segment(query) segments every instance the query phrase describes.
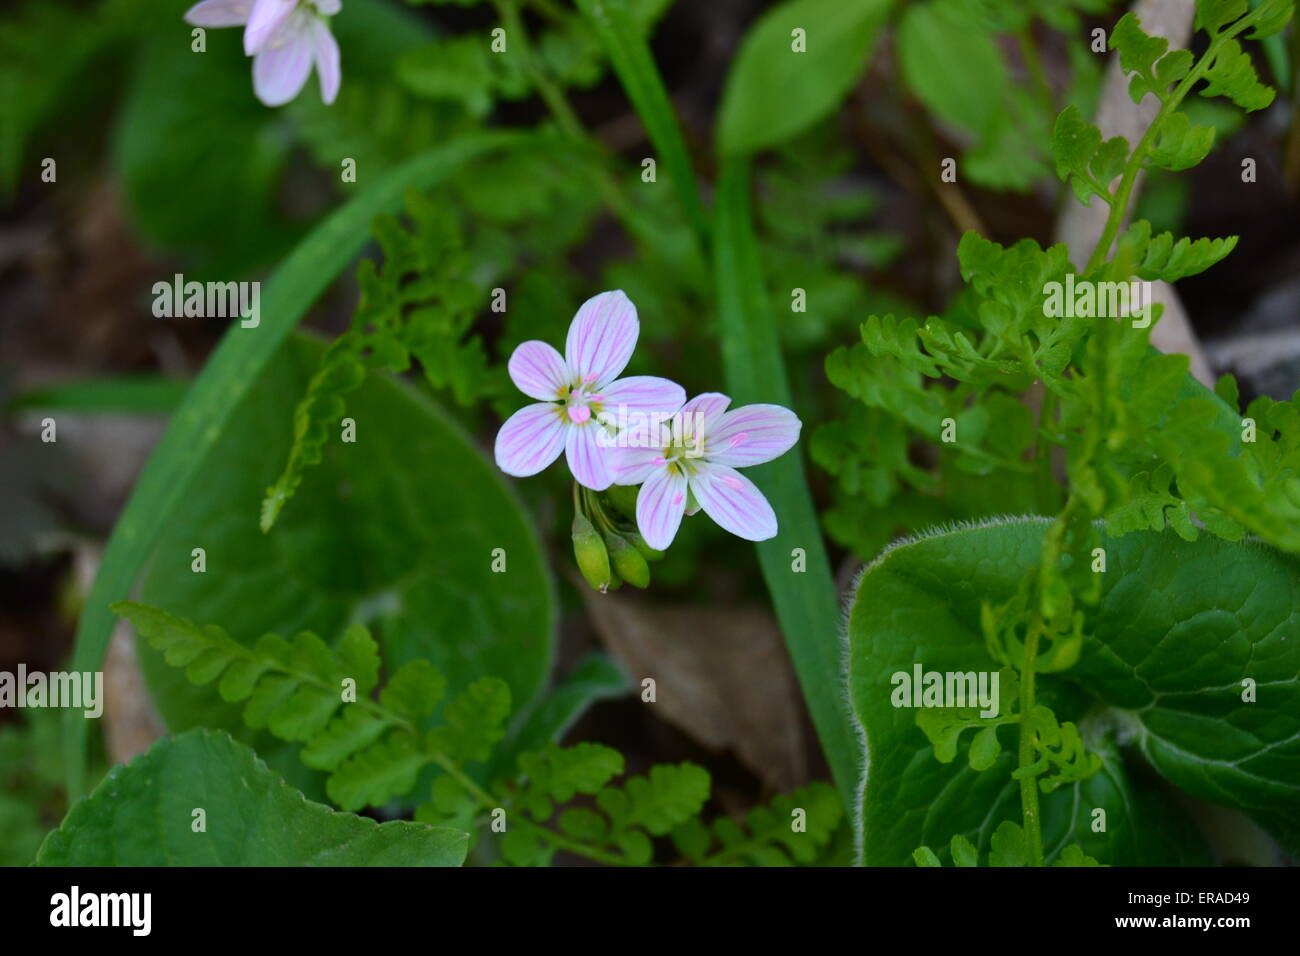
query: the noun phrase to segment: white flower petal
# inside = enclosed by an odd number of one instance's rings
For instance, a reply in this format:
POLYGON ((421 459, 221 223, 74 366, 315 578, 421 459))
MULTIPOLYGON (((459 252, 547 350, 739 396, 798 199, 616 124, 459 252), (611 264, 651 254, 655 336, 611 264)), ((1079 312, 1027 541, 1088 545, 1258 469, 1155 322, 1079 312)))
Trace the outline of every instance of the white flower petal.
POLYGON ((341 82, 340 51, 336 40, 323 20, 313 17, 311 25, 311 33, 314 50, 314 59, 319 79, 322 101, 328 106, 336 100, 341 82))
POLYGON ((773 460, 788 451, 797 442, 801 429, 801 422, 793 412, 781 406, 770 404, 755 404, 731 410, 724 415, 715 427, 706 431, 706 456, 709 461, 734 467, 750 466, 773 460))
POLYGON ((519 390, 530 397, 541 400, 556 401, 567 387, 569 374, 563 358, 555 348, 543 341, 533 340, 522 343, 515 348, 508 362, 509 376, 519 390))
POLYGON ((680 526, 685 509, 687 482, 684 476, 668 468, 662 468, 653 473, 641 487, 637 501, 637 518, 638 530, 648 545, 657 550, 666 550, 671 544, 680 526))
POLYGON ((692 425, 700 424, 706 436, 720 420, 731 400, 728 396, 720 393, 703 393, 691 399, 683 405, 681 411, 684 417, 689 413, 692 425))
POLYGON ((579 309, 571 323, 566 340, 565 358, 571 372, 579 378, 602 386, 614 380, 628 364, 639 334, 639 324, 635 307, 621 290, 601 293, 587 300, 579 309))
POLYGON ((184 21, 194 26, 208 28, 220 28, 246 25, 254 0, 203 0, 189 9, 184 15, 184 21))
POLYGON ((606 460, 611 450, 601 444, 598 438, 604 428, 594 421, 581 425, 574 425, 567 428, 565 447, 566 455, 570 470, 578 482, 586 487, 599 491, 605 490, 612 483, 606 460))
POLYGON ((768 540, 776 535, 778 528, 776 515, 765 497, 751 481, 731 467, 709 463, 698 470, 690 479, 691 490, 702 508, 713 520, 730 533, 751 541, 768 540))
POLYGON ((618 415, 620 409, 626 409, 627 414, 650 414, 655 412, 670 415, 680 409, 685 401, 685 391, 680 385, 667 379, 654 376, 632 376, 611 382, 599 390, 599 399, 606 411, 618 415))
POLYGON ((245 54, 251 56, 257 54, 274 39, 295 11, 298 0, 254 0, 243 38, 245 54))
POLYGON ((497 464, 505 473, 520 477, 535 475, 554 462, 564 448, 566 428, 560 414, 560 407, 550 403, 539 403, 526 406, 516 412, 503 424, 496 437, 494 453, 497 464))
POLYGON ((663 462, 661 448, 616 447, 611 449, 607 458, 607 466, 613 483, 621 485, 638 485, 645 481, 656 471, 665 467, 663 462))
POLYGON ((310 31, 300 33, 287 30, 282 34, 277 36, 276 45, 268 46, 254 56, 253 63, 254 90, 258 98, 267 106, 280 106, 294 99, 307 81, 314 58, 314 47, 310 31))

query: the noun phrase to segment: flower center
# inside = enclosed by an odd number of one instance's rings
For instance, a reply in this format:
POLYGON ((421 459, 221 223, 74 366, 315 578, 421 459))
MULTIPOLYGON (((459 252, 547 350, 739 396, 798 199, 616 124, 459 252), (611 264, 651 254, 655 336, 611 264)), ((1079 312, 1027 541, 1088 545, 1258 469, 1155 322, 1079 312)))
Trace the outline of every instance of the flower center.
POLYGON ((603 397, 595 393, 597 385, 594 376, 589 376, 570 385, 566 393, 561 393, 563 413, 571 423, 579 425, 587 423, 601 411, 603 397))

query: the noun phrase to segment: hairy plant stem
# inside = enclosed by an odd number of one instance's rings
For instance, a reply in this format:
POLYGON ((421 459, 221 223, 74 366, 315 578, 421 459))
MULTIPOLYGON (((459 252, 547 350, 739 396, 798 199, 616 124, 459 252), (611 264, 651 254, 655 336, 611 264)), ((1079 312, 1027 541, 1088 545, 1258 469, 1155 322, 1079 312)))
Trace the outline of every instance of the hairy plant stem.
MULTIPOLYGON (((1071 494, 1062 510, 1046 534, 1038 571, 1038 586, 1035 604, 1025 636, 1023 660, 1020 669, 1018 769, 1024 771, 1037 761, 1035 740, 1028 716, 1035 706, 1035 681, 1040 639, 1045 630, 1047 617, 1042 592, 1043 584, 1059 564, 1067 531, 1080 502, 1077 496, 1071 494)), ((1044 862, 1039 804, 1038 776, 1026 774, 1019 780, 1022 809, 1023 828, 1028 849, 1029 866, 1042 866, 1044 862)))
MULTIPOLYGON (((1042 628, 1041 612, 1036 612, 1033 616, 1025 638, 1023 663, 1021 671, 1018 767, 1023 771, 1036 761, 1034 741, 1027 717, 1035 705, 1035 684, 1034 679, 1039 639, 1042 628)), ((1043 866, 1043 857, 1037 776, 1025 775, 1019 780, 1022 809, 1023 828, 1029 852, 1029 864, 1033 866, 1043 866)))
MULTIPOLYGON (((1177 110, 1193 86, 1204 77, 1223 44, 1253 24, 1255 16, 1249 14, 1213 39, 1206 51, 1171 92, 1162 97, 1160 109, 1129 156, 1114 192, 1102 188, 1109 211, 1103 231, 1083 271, 1087 275, 1104 264, 1127 213, 1137 178, 1164 122, 1177 110)), ((1041 588, 1058 569, 1071 519, 1083 503, 1073 490, 1044 539, 1044 547, 1038 570, 1039 594, 1025 638, 1020 691, 1020 728, 1018 764, 1022 771, 1036 762, 1034 737, 1027 718, 1035 705, 1035 679, 1039 642, 1045 626, 1046 602, 1041 588)), ((1023 825, 1030 866, 1044 865, 1037 776, 1026 774, 1020 780, 1023 825)), ((1100 432, 1105 418, 1105 374, 1108 327, 1104 327, 1093 376, 1100 404, 1099 420, 1091 423, 1083 454, 1084 460, 1092 460, 1102 440, 1100 432)), ((1046 391, 1040 411, 1037 452, 1047 463, 1045 467, 1040 460, 1040 475, 1051 475, 1050 446, 1045 440, 1052 413, 1051 390, 1046 391)), ((1030 73, 1035 73, 1028 36, 1018 36, 1030 73)), ((1044 486, 1040 481, 1040 495, 1044 486)))
POLYGON ((1201 80, 1223 45, 1253 24, 1256 18, 1252 12, 1214 38, 1205 52, 1188 73, 1162 101, 1159 111, 1130 155, 1116 189, 1108 195, 1109 213, 1101 235, 1084 269, 1085 274, 1091 273, 1105 262, 1120 228, 1126 218, 1133 191, 1144 160, 1154 143, 1160 128, 1168 117, 1179 107, 1195 83, 1201 80))
POLYGON ((1038 468, 1037 473, 1037 497, 1043 514, 1054 510, 1059 501, 1059 490, 1053 470, 1054 429, 1057 400, 1056 393, 1044 383, 1039 410, 1034 454, 1038 468))

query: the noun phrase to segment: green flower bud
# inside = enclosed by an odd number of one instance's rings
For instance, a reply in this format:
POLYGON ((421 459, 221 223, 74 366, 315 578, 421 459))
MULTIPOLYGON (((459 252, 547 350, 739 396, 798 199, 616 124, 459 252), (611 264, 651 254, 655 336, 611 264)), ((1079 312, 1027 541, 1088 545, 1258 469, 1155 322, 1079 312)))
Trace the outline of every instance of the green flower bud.
POLYGON ((636 531, 625 531, 621 534, 649 561, 656 561, 662 559, 665 552, 657 550, 652 548, 646 543, 644 538, 636 531))
POLYGON ((611 584, 611 573, 609 555, 601 536, 584 514, 579 513, 575 516, 572 526, 572 535, 575 558, 583 577, 591 587, 604 592, 611 584))
POLYGON ((611 485, 605 492, 606 497, 614 507, 629 519, 635 519, 637 501, 639 493, 639 486, 623 485, 611 485))
POLYGON ((635 546, 622 535, 612 532, 606 532, 605 540, 615 572, 630 584, 639 588, 648 587, 650 574, 646 559, 635 546))

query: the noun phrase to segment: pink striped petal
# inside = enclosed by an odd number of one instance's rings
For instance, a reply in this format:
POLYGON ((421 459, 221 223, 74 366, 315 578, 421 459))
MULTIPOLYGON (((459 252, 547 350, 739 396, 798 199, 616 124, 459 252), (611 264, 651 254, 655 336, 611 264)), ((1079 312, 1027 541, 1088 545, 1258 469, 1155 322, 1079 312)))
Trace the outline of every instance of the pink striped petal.
POLYGON ((704 511, 725 530, 746 540, 757 541, 770 539, 776 535, 778 527, 776 515, 767 500, 751 481, 732 468, 710 462, 698 470, 691 478, 691 490, 704 511))
POLYGON ((554 462, 564 448, 566 428, 560 414, 561 406, 549 403, 527 405, 513 414, 502 426, 497 435, 495 445, 495 459, 501 470, 508 474, 520 477, 535 475, 554 462))
POLYGON ((520 344, 513 352, 508 362, 508 371, 511 379, 520 391, 532 398, 553 401, 561 397, 568 388, 568 371, 558 351, 546 342, 532 340, 520 344))
POLYGON ((311 26, 311 34, 314 51, 314 59, 319 79, 322 101, 327 105, 331 105, 336 99, 341 82, 340 51, 336 40, 323 20, 313 16, 311 26))
POLYGON ((657 550, 666 550, 671 544, 681 524, 686 503, 687 483, 685 476, 667 468, 663 468, 654 472, 642 486, 638 496, 636 509, 638 530, 649 546, 657 550))
POLYGON ((194 26, 208 28, 220 28, 246 25, 254 0, 203 0, 189 9, 184 15, 184 21, 194 26))
POLYGON ((614 380, 628 364, 639 334, 639 325, 635 306, 621 290, 601 293, 587 300, 578 310, 568 330, 565 357, 570 371, 577 377, 601 386, 614 380))
POLYGON ((276 35, 294 12, 297 5, 297 0, 254 0, 243 38, 245 55, 252 56, 262 51, 272 40, 277 39, 276 35))
POLYGON ((717 425, 706 433, 706 457, 711 462, 736 467, 750 466, 773 460, 789 450, 797 441, 801 430, 801 422, 793 412, 781 406, 769 404, 756 404, 734 409, 723 416, 717 425))
POLYGON ((287 30, 275 40, 276 45, 267 46, 255 55, 253 61, 253 78, 255 94, 267 106, 280 106, 294 99, 307 81, 314 57, 314 47, 309 30, 301 33, 287 30))
POLYGON ((728 396, 718 393, 703 393, 691 399, 681 409, 684 417, 687 413, 692 415, 691 422, 700 421, 707 436, 722 417, 731 400, 728 396))
POLYGON ((618 415, 619 408, 626 408, 627 414, 660 412, 668 416, 681 408, 686 399, 684 388, 676 383, 664 378, 652 376, 634 376, 616 380, 602 387, 598 392, 604 409, 618 415))
POLYGON ((606 461, 611 449, 601 443, 600 437, 604 427, 596 423, 578 426, 570 426, 567 430, 565 449, 569 467, 576 480, 586 487, 599 491, 605 490, 612 482, 606 461))
POLYGON ((315 6, 320 13, 325 16, 332 16, 338 13, 341 9, 342 4, 340 0, 312 0, 315 6))
POLYGON ((613 483, 621 485, 637 485, 643 483, 655 472, 665 467, 660 448, 619 447, 611 449, 607 458, 607 466, 613 483))

